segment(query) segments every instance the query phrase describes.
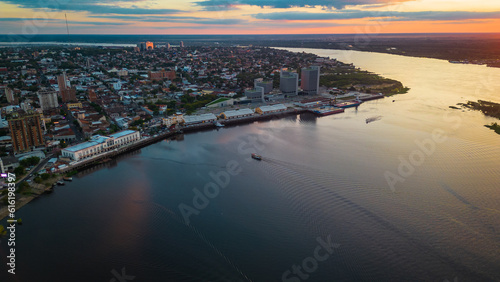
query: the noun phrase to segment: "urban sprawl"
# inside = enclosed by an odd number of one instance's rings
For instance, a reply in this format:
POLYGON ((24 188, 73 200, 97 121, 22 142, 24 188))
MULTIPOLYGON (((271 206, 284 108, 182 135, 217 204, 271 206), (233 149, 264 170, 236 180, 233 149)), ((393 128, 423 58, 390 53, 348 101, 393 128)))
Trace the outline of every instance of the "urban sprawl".
POLYGON ((235 121, 308 110, 321 115, 337 113, 350 106, 358 106, 361 101, 384 97, 378 92, 385 92, 375 83, 359 83, 354 77, 370 75, 349 64, 345 64, 334 59, 303 53, 293 53, 282 50, 249 46, 219 47, 184 46, 182 42, 175 46, 165 43, 140 42, 135 48, 75 47, 51 47, 43 46, 0 48, 0 100, 1 106, 0 135, 1 173, 14 172, 20 182, 26 182, 23 189, 29 192, 29 185, 43 184, 53 174, 70 171, 80 163, 168 132, 177 132, 195 127, 221 127, 235 121), (341 77, 352 78, 347 83, 341 77), (334 78, 333 84, 328 78, 334 78))

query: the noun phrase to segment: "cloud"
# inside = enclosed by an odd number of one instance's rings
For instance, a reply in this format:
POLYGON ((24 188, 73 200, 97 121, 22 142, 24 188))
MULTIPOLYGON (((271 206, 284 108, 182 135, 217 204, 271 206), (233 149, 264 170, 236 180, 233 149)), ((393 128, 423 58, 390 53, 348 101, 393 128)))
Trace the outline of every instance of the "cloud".
POLYGON ((198 6, 204 7, 205 10, 218 10, 234 8, 234 6, 243 5, 249 5, 263 7, 281 8, 304 7, 324 7, 329 8, 342 9, 348 6, 369 5, 386 4, 412 1, 414 0, 312 0, 308 1, 298 0, 205 0, 193 3, 198 6))
POLYGON ((500 18, 500 11, 486 12, 447 11, 432 11, 410 12, 378 11, 345 10, 341 12, 317 13, 295 12, 286 12, 260 13, 252 15, 255 19, 270 20, 285 20, 289 21, 310 20, 342 20, 349 19, 382 18, 387 21, 452 21, 492 19, 496 19, 500 18))
MULTIPOLYGON (((20 22, 24 24, 24 23, 29 22, 34 22, 55 23, 59 23, 64 24, 66 23, 65 19, 60 19, 38 18, 0 18, 0 22, 20 22)), ((69 26, 70 25, 97 25, 95 26, 108 25, 114 26, 119 25, 129 25, 130 23, 108 22, 83 21, 68 21, 69 26)))
POLYGON ((160 22, 181 23, 202 24, 213 25, 235 25, 247 23, 247 21, 240 19, 216 18, 203 18, 199 17, 177 16, 134 16, 112 15, 107 16, 90 16, 94 18, 117 19, 127 21, 152 22, 160 22))
MULTIPOLYGON (((2 0, 2 2, 16 5, 23 8, 38 9, 48 9, 54 11, 66 11, 87 12, 95 14, 107 14, 105 13, 114 14, 169 14, 181 12, 180 10, 172 9, 151 9, 140 7, 133 5, 129 7, 122 7, 116 4, 117 1, 105 0, 81 0, 77 1, 63 0, 2 0)), ((133 3, 142 2, 142 0, 123 0, 119 3, 133 3)))
POLYGON ((58 21, 57 19, 53 19, 37 18, 0 18, 0 21, 12 22, 23 21, 54 21, 58 21))

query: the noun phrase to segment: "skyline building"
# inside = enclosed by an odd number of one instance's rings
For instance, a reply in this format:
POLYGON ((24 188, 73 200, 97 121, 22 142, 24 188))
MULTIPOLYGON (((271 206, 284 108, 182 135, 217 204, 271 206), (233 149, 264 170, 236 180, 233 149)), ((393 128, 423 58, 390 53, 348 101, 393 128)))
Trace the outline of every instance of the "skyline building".
POLYGON ((36 147, 43 146, 45 145, 43 136, 41 128, 41 121, 40 114, 33 111, 26 112, 22 111, 18 111, 20 112, 13 113, 11 118, 8 120, 9 128, 11 133, 12 143, 13 148, 15 153, 29 151, 36 147))
POLYGON ((51 89, 42 89, 38 91, 38 96, 40 104, 41 107, 43 111, 51 109, 56 108, 59 106, 57 97, 57 93, 55 90, 51 89))
POLYGON ((271 80, 265 80, 262 78, 258 78, 254 80, 254 87, 258 87, 256 86, 263 87, 264 89, 264 94, 269 94, 273 89, 273 81, 271 80))
POLYGON ((311 66, 307 68, 303 68, 301 71, 301 87, 304 92, 308 95, 315 95, 319 93, 320 66, 311 66))
POLYGON ((137 44, 137 47, 139 47, 140 51, 154 50, 154 43, 149 41, 145 41, 147 42, 141 42, 137 44))
POLYGON ((280 90, 284 95, 289 96, 297 96, 298 94, 298 74, 294 72, 286 71, 282 69, 280 73, 280 90))
POLYGON ((250 89, 245 91, 245 95, 248 99, 253 100, 262 100, 260 101, 264 102, 264 87, 259 86, 255 86, 255 88, 254 89, 250 89))
POLYGON ((71 87, 70 83, 67 78, 66 73, 67 72, 63 72, 63 74, 58 76, 57 81, 58 81, 59 93, 60 97, 62 98, 62 102, 66 103, 72 101, 76 101, 76 89, 73 87, 71 87))

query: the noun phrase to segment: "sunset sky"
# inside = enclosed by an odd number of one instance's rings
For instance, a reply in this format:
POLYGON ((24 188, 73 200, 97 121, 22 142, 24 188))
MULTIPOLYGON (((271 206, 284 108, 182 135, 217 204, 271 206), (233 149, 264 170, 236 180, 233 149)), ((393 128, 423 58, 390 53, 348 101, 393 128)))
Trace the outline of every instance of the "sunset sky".
POLYGON ((77 1, 61 0, 0 0, 0 34, 35 34, 66 34, 65 14, 67 14, 70 32, 74 34, 328 34, 351 33, 420 33, 443 32, 500 32, 500 0, 483 0, 479 1, 459 0, 314 0, 307 1, 291 0, 197 0, 186 1, 176 0, 161 1, 137 0, 110 1, 106 0, 81 0, 77 1))

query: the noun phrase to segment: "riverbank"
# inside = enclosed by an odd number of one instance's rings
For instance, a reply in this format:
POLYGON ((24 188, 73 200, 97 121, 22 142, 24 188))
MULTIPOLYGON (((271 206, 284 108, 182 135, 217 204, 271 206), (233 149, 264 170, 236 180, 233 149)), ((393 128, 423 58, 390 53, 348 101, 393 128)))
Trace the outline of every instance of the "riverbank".
MULTIPOLYGON (((24 206, 33 200, 39 197, 43 194, 47 192, 48 188, 52 187, 59 181, 63 179, 65 175, 61 174, 55 174, 46 180, 45 180, 40 183, 31 183, 23 182, 17 183, 16 191, 16 211, 17 211, 24 206), (30 186, 21 187, 22 183, 26 183, 30 186)), ((9 214, 8 207, 6 205, 0 208, 0 221, 4 219, 9 214)))

